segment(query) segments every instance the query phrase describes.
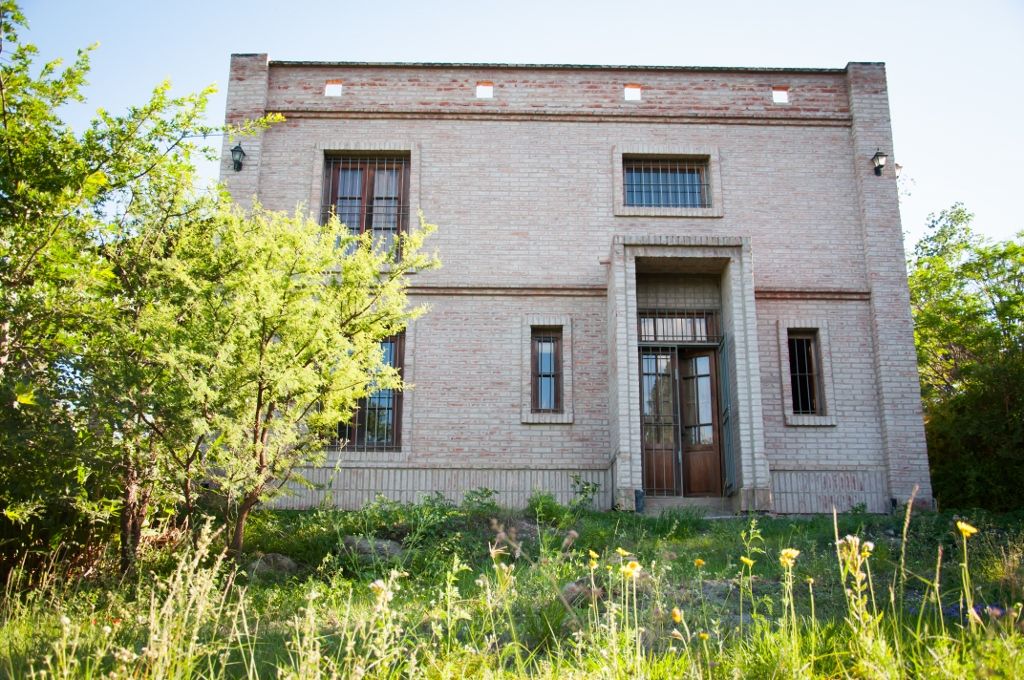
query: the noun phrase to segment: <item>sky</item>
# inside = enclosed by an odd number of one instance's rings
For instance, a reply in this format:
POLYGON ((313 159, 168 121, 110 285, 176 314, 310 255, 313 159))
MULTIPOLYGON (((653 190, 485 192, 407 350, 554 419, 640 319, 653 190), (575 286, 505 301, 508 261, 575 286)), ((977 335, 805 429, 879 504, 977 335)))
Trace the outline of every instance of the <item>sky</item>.
MULTIPOLYGON (((230 53, 266 51, 275 60, 464 62, 843 68, 849 61, 884 61, 887 69, 894 138, 890 161, 901 164, 901 211, 908 247, 924 233, 927 217, 959 201, 975 214, 974 227, 989 238, 1006 240, 1024 228, 1018 205, 1024 182, 1024 0, 834 1, 645 0, 572 2, 525 0, 512 2, 423 0, 375 2, 170 0, 20 0, 30 26, 23 39, 38 45, 41 60, 73 59, 78 48, 96 43, 85 105, 65 111, 65 119, 80 130, 99 106, 114 112, 145 101, 155 85, 168 78, 179 95, 216 83, 221 89, 210 101, 209 122, 222 123, 230 53)), ((213 180, 218 172, 212 163, 200 169, 213 180)))

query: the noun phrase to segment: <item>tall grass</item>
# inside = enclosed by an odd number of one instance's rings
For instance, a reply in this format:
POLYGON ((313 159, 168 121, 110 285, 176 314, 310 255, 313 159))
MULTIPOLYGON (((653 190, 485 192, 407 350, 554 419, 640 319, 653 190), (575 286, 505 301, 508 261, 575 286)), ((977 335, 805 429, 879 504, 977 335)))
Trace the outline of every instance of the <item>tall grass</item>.
MULTIPOLYGON (((737 527, 732 557, 714 551, 712 525, 687 536, 708 551, 685 555, 652 552, 659 541, 640 520, 630 519, 630 531, 611 534, 627 545, 590 546, 586 521, 576 530, 540 527, 537 538, 522 539, 507 521, 493 520, 489 534, 469 534, 445 546, 476 539, 478 560, 434 553, 426 575, 402 568, 422 565, 423 556, 404 556, 396 565, 346 563, 345 570, 333 572, 336 557, 298 577, 256 582, 225 559, 212 532, 205 532, 195 546, 183 547, 172 568, 128 584, 93 585, 59 578, 56 570, 30 587, 23 572, 13 574, 0 605, 0 672, 12 678, 393 678, 416 677, 661 678, 970 677, 985 675, 1012 677, 1024 664, 1021 606, 998 611, 977 606, 970 564, 974 527, 963 521, 954 532, 961 567, 954 580, 942 582, 941 560, 927 573, 913 570, 919 563, 909 559, 911 519, 908 508, 888 590, 879 594, 873 566, 883 548, 857 534, 840 535, 840 518, 833 518, 831 545, 834 572, 829 575, 815 540, 767 542, 758 519, 737 527), (960 603, 951 614, 943 600, 960 603)), ((423 550, 435 548, 409 508, 403 509, 410 522, 404 534, 423 550)), ((428 512, 459 519, 448 531, 467 531, 469 516, 437 509, 428 512)), ((678 535, 678 518, 657 525, 660 537, 678 535)), ((324 531, 336 531, 338 517, 329 516, 324 531)), ((445 531, 431 523, 429 536, 441 536, 445 531)))

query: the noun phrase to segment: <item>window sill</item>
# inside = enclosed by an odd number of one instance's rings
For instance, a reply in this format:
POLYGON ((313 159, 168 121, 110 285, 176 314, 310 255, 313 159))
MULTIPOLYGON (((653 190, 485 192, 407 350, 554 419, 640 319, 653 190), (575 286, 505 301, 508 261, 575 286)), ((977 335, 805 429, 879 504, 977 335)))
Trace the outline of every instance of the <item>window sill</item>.
POLYGON ((810 415, 785 413, 785 425, 791 427, 833 427, 837 425, 837 418, 833 415, 810 415))
POLYGON ((573 421, 573 414, 569 412, 523 412, 521 419, 521 423, 526 424, 571 424, 573 421))
POLYGON ((709 218, 720 218, 724 216, 721 207, 695 208, 661 207, 629 206, 617 205, 614 212, 616 216, 674 217, 709 218))

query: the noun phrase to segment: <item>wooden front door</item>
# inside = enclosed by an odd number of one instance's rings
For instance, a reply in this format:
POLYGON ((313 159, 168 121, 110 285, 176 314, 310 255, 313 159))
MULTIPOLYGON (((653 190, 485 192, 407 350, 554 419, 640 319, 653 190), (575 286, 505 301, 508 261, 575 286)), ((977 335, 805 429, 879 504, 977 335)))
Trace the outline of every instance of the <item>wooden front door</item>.
POLYGON ((649 495, 662 496, 676 496, 680 494, 680 465, 678 367, 678 358, 675 348, 642 348, 640 357, 642 462, 644 491, 649 495))
POLYGON ((695 350, 683 350, 679 359, 680 373, 681 429, 684 494, 688 496, 722 496, 721 460, 718 435, 717 374, 715 363, 715 351, 708 349, 695 350))
POLYGON ((642 461, 644 491, 651 496, 722 496, 721 464, 718 437, 718 417, 715 354, 714 349, 687 349, 680 347, 642 347, 640 353, 642 461))

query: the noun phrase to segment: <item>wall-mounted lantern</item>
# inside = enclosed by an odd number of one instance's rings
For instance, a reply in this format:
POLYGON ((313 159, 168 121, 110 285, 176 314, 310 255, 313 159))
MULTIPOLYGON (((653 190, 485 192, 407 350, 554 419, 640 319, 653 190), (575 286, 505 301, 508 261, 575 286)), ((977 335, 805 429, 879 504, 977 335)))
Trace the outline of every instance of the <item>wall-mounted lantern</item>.
POLYGON ((231 149, 231 156, 233 164, 233 168, 236 172, 241 170, 243 166, 243 160, 246 155, 240 143, 231 149))
POLYGON ((874 171, 877 176, 881 176, 888 157, 886 153, 877 150, 871 160, 874 166, 874 171))

